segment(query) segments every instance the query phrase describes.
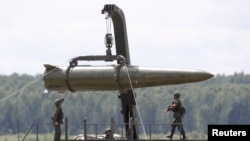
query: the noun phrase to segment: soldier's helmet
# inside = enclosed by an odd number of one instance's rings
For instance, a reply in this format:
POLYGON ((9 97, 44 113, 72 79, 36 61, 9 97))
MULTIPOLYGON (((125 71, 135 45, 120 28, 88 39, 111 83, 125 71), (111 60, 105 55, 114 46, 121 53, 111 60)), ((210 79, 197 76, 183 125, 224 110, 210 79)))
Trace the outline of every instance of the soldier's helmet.
POLYGON ((174 95, 175 97, 180 98, 180 93, 179 92, 175 92, 174 95))
POLYGON ((112 129, 108 128, 105 130, 105 135, 107 132, 111 132, 111 130, 112 129))
POLYGON ((55 102, 55 104, 57 107, 60 103, 60 99, 56 99, 55 102))

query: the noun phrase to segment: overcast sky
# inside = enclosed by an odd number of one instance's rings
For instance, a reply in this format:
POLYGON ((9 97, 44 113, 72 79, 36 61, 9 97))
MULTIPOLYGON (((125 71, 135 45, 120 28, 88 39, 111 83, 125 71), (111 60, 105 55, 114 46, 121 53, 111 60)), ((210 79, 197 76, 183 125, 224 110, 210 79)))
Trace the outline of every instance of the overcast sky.
MULTIPOLYGON (((70 59, 74 57, 88 55, 104 55, 106 48, 104 44, 104 37, 107 31, 106 24, 105 15, 101 14, 104 4, 115 4, 123 10, 126 20, 128 38, 130 55, 132 65, 156 67, 196 69, 207 71, 213 74, 224 74, 229 75, 242 72, 250 74, 250 63, 249 59, 250 49, 250 0, 244 0, 160 0, 119 0, 121 1, 92 0, 0 0, 0 74, 8 75, 14 73, 35 75, 44 73, 44 68, 43 64, 49 64, 59 66, 67 66, 70 59)), ((112 53, 115 54, 115 44, 112 49, 112 53)), ((93 62, 82 62, 86 64, 93 64, 93 62)), ((103 63, 106 64, 115 64, 116 62, 103 63)))

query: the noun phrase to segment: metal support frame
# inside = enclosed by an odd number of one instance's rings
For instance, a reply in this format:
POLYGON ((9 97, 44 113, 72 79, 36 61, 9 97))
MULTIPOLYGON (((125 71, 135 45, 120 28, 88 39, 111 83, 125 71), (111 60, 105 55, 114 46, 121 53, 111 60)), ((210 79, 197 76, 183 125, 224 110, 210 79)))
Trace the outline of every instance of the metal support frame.
MULTIPOLYGON (((116 49, 116 53, 117 55, 121 55, 125 57, 126 59, 126 64, 130 65, 130 57, 128 44, 127 33, 125 17, 122 10, 118 7, 115 5, 105 5, 102 11, 102 15, 103 14, 107 13, 112 19, 114 28, 115 39, 116 49)), ((120 63, 118 62, 117 62, 118 64, 120 63)))
POLYGON ((121 107, 122 105, 121 113, 122 113, 124 117, 124 121, 125 127, 126 137, 129 139, 138 139, 138 136, 136 120, 136 103, 134 98, 133 91, 131 90, 126 90, 128 91, 123 91, 119 93, 119 97, 121 100, 121 107))
MULTIPOLYGON (((112 18, 113 23, 114 27, 115 38, 116 48, 116 55, 112 55, 106 54, 107 55, 85 56, 81 56, 74 58, 72 58, 69 64, 69 66, 66 72, 65 81, 68 86, 68 89, 73 92, 75 91, 70 87, 70 86, 67 79, 70 68, 74 67, 78 65, 78 61, 101 61, 99 60, 108 61, 112 61, 117 60, 117 64, 122 65, 126 64, 127 65, 131 65, 130 58, 128 42, 125 17, 122 10, 118 7, 115 5, 105 5, 102 11, 101 10, 102 14, 108 14, 109 17, 112 18)), ((118 98, 120 98, 122 107, 121 113, 123 114, 126 133, 127 138, 134 139, 138 139, 138 135, 136 119, 136 108, 135 97, 132 90, 128 89, 129 90, 121 90, 119 94, 118 98)), ((119 85, 119 78, 117 78, 118 83, 119 85)))
MULTIPOLYGON (((127 33, 125 17, 122 10, 120 8, 113 4, 106 4, 108 5, 104 5, 104 7, 102 11, 101 10, 102 14, 107 14, 112 18, 114 29, 115 37, 116 51, 116 55, 120 55, 124 57, 125 58, 125 62, 127 65, 131 65, 130 59, 129 48, 128 44, 127 33)), ((123 114, 125 127, 126 133, 126 137, 134 139, 138 139, 138 137, 137 124, 133 124, 136 122, 136 109, 134 95, 132 90, 125 90, 127 91, 120 92, 119 99, 120 97, 122 108, 121 113, 123 114), (131 119, 133 119, 133 123, 131 123, 131 119), (131 132, 132 129, 132 134, 131 132)), ((117 61, 117 64, 120 64, 122 62, 117 61)))

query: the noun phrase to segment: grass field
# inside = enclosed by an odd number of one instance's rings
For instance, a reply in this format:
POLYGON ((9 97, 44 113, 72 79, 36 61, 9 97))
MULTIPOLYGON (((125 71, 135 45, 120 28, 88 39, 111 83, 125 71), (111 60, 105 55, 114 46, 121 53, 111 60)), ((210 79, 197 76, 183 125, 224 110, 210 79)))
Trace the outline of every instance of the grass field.
MULTIPOLYGON (((22 141, 23 138, 25 137, 25 139, 24 141, 53 141, 53 137, 54 137, 53 133, 49 133, 51 134, 29 134, 26 136, 26 138, 24 134, 19 134, 4 135, 0 135, 0 141, 22 141)), ((186 135, 189 140, 191 139, 196 140, 207 140, 207 136, 208 135, 195 132, 190 132, 186 135)), ((151 137, 151 139, 166 139, 165 134, 152 134, 151 137)), ((150 140, 150 136, 148 134, 147 137, 144 135, 140 135, 139 139, 145 139, 150 140)), ((180 139, 180 137, 177 132, 174 136, 173 140, 174 139, 180 139)), ((65 139, 65 135, 63 134, 62 133, 61 139, 65 139)), ((75 137, 73 136, 69 136, 68 139, 72 139, 75 137)))
MULTIPOLYGON (((36 140, 41 141, 53 141, 53 139, 54 135, 52 134, 39 134, 38 136, 35 134, 30 134, 26 136, 24 141, 38 141, 36 140)), ((25 135, 23 134, 17 135, 19 134, 16 134, 12 135, 0 135, 0 141, 22 141, 22 139, 23 139, 25 135)), ((70 136, 67 138, 72 139, 73 139, 73 136, 70 136)), ((62 139, 66 138, 63 135, 62 134, 62 139)))

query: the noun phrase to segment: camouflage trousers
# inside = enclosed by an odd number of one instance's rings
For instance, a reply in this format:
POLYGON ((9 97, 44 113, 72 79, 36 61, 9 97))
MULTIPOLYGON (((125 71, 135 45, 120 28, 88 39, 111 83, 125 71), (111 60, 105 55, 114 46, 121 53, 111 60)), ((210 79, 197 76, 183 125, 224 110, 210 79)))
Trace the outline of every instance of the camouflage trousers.
POLYGON ((171 127, 171 135, 172 137, 175 132, 176 127, 177 127, 183 137, 186 138, 185 132, 182 124, 182 117, 181 116, 179 117, 175 117, 172 122, 171 127))
POLYGON ((59 123, 58 125, 54 125, 55 130, 54 133, 54 141, 60 141, 61 133, 61 126, 59 123))

